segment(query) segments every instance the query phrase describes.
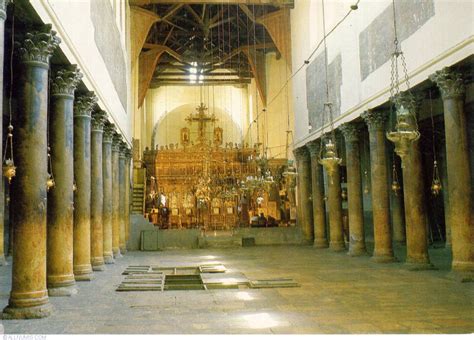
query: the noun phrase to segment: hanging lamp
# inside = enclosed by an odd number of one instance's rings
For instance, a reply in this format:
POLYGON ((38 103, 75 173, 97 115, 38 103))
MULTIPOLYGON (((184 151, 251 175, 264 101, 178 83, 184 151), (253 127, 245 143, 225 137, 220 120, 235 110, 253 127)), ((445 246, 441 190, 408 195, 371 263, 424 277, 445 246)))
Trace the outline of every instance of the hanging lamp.
POLYGON ((395 152, 399 155, 402 160, 402 168, 403 162, 409 151, 413 142, 419 139, 420 135, 416 121, 414 98, 410 91, 410 87, 405 58, 398 40, 397 31, 397 26, 395 8, 395 0, 392 0, 392 4, 394 25, 394 51, 391 57, 391 72, 390 95, 391 107, 395 106, 396 110, 396 124, 394 130, 386 134, 387 139, 394 143, 395 147, 395 152), (400 93, 399 82, 399 58, 404 72, 404 79, 407 89, 406 93, 400 93))
POLYGON ((12 124, 12 107, 13 85, 13 65, 14 49, 15 19, 14 11, 12 11, 13 15, 12 14, 11 41, 10 68, 10 82, 9 105, 9 122, 7 136, 5 143, 5 147, 3 156, 2 169, 3 176, 8 179, 8 183, 10 184, 12 179, 16 174, 16 167, 14 162, 13 147, 13 130, 14 128, 12 124))
POLYGON ((323 33, 325 70, 326 101, 324 105, 322 116, 321 139, 321 145, 319 158, 318 162, 324 167, 332 182, 334 174, 335 176, 338 168, 342 161, 342 159, 338 157, 333 119, 332 104, 329 99, 328 63, 327 41, 325 19, 325 13, 324 0, 322 0, 323 33), (327 110, 330 127, 330 131, 325 137, 324 132, 325 116, 327 110))
POLYGON ((395 158, 393 159, 392 170, 392 180, 391 189, 394 193, 397 197, 401 189, 401 187, 399 183, 397 171, 396 169, 395 158))
POLYGON ((442 188, 436 155, 435 129, 433 114, 432 101, 431 90, 429 91, 430 107, 430 112, 432 128, 432 139, 433 161, 433 175, 431 187, 431 191, 434 196, 438 196, 442 188))

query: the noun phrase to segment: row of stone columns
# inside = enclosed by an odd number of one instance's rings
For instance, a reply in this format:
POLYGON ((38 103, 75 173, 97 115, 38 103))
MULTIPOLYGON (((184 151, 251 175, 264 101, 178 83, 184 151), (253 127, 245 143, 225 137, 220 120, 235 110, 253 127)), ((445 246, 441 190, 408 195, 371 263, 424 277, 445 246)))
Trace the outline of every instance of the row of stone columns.
POLYGON ((17 171, 11 185, 11 221, 13 228, 12 288, 8 306, 4 309, 3 318, 33 318, 44 317, 50 314, 49 296, 70 296, 77 292, 75 281, 91 281, 93 271, 103 271, 106 264, 114 263, 114 258, 125 252, 129 219, 128 200, 125 196, 129 191, 129 169, 131 154, 121 136, 106 119, 106 113, 96 107, 97 99, 92 92, 77 95, 75 91, 82 75, 75 66, 56 68, 51 73, 51 94, 48 86, 51 56, 61 42, 49 24, 38 31, 27 33, 16 43, 19 62, 19 74, 15 84, 18 89, 15 122, 14 152, 17 171), (55 185, 47 190, 46 180, 51 176, 48 172, 48 152, 51 158, 51 171, 54 176, 55 185), (50 95, 50 107, 48 107, 48 95, 50 95))
MULTIPOLYGON (((377 262, 395 262, 392 241, 404 242, 406 236, 407 251, 406 264, 410 269, 433 269, 428 253, 428 233, 426 201, 424 190, 422 161, 419 141, 412 144, 403 166, 403 198, 397 197, 392 201, 393 227, 390 222, 390 194, 386 145, 386 114, 379 111, 366 111, 361 116, 368 127, 370 151, 370 174, 374 235, 374 250, 372 259, 377 262), (406 228, 402 227, 404 219, 406 228)), ((474 227, 471 214, 472 206, 466 119, 463 109, 464 86, 460 75, 447 68, 435 73, 431 78, 440 88, 444 106, 447 164, 449 208, 448 214, 453 256, 452 269, 456 272, 461 272, 471 278, 474 270, 474 227)), ((319 141, 313 141, 295 151, 298 168, 298 181, 300 209, 298 218, 307 244, 314 242, 314 246, 320 248, 328 247, 326 231, 323 171, 318 161, 321 146, 319 141)), ((359 149, 360 123, 352 122, 343 124, 340 128, 345 140, 345 156, 347 171, 348 210, 349 224, 349 255, 356 256, 366 254, 362 190, 362 180, 359 149)), ((328 177, 327 188, 327 207, 329 216, 329 248, 334 251, 340 251, 346 249, 343 236, 341 186, 339 176, 328 177)), ((407 94, 401 93, 400 102, 404 102, 406 108, 409 104, 407 94)), ((417 107, 412 105, 411 110, 416 112, 417 107)))

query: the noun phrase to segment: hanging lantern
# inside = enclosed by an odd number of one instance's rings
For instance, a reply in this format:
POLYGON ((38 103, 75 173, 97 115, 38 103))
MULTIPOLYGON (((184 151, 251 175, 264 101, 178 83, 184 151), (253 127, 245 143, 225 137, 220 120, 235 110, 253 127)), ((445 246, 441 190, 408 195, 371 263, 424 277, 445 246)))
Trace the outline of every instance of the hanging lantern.
POLYGON ((48 178, 46 184, 47 188, 47 192, 48 191, 55 186, 55 182, 52 169, 51 156, 50 150, 51 152, 51 150, 49 146, 47 147, 48 169, 48 178))
POLYGON ((294 178, 297 176, 297 172, 295 167, 294 166, 294 161, 290 159, 288 159, 286 167, 282 174, 283 177, 288 178, 294 178))
POLYGON ((397 197, 399 192, 401 189, 401 187, 398 180, 398 176, 397 174, 395 162, 393 162, 392 171, 392 180, 391 189, 397 197))
POLYGON ((46 183, 47 187, 47 191, 48 191, 55 186, 55 182, 54 179, 50 173, 49 175, 46 183))
POLYGON ((415 108, 413 95, 411 94, 405 58, 398 41, 395 8, 395 2, 393 2, 394 37, 394 51, 391 57, 391 69, 390 98, 392 105, 396 105, 396 121, 395 130, 386 134, 387 139, 395 144, 395 152, 399 155, 402 160, 402 168, 403 166, 403 161, 407 155, 411 147, 412 143, 419 139, 420 135, 416 121, 415 108), (406 85, 407 91, 400 94, 399 83, 399 59, 400 57, 404 75, 404 81, 406 85))
POLYGON ((343 201, 347 200, 348 195, 347 194, 347 190, 346 188, 342 188, 341 195, 342 200, 345 200, 343 201))
POLYGON ((8 130, 5 150, 4 154, 3 165, 3 176, 7 178, 10 185, 12 177, 15 177, 16 173, 16 166, 14 165, 13 150, 13 127, 11 124, 8 126, 8 130), (9 156, 7 159, 8 148, 10 148, 9 156))
POLYGON ((342 163, 342 159, 337 156, 337 151, 336 146, 331 137, 330 136, 324 144, 321 152, 322 156, 320 157, 319 162, 326 170, 329 176, 332 177, 336 173, 337 167, 342 163))
POLYGON ((364 194, 369 194, 370 190, 369 191, 368 178, 368 173, 366 169, 364 172, 364 180, 365 178, 364 185, 364 191, 363 189, 364 194))
POLYGON ((437 163, 436 159, 434 162, 433 174, 433 178, 431 187, 431 191, 434 196, 438 196, 442 188, 441 181, 439 175, 437 163))
POLYGON ((420 134, 416 125, 413 112, 412 114, 405 105, 402 104, 398 106, 396 113, 397 118, 397 122, 395 126, 395 131, 388 132, 386 135, 388 140, 389 140, 395 144, 395 151, 400 157, 403 161, 407 155, 413 142, 419 139, 420 134))

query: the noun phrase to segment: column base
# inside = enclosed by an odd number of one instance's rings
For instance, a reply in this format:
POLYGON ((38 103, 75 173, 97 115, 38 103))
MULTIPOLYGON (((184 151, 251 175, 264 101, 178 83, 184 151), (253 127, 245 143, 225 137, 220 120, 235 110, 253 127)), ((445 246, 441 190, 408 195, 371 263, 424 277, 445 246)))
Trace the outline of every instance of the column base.
POLYGON ((393 256, 394 255, 384 254, 378 255, 374 254, 371 258, 372 261, 378 263, 391 263, 398 262, 398 259, 393 256))
POLYGON ((346 250, 345 244, 344 241, 339 241, 335 242, 330 242, 329 245, 329 249, 332 251, 337 252, 341 252, 346 250))
POLYGON ((458 272, 474 272, 474 262, 470 261, 454 261, 453 259, 452 264, 452 270, 458 272))
POLYGON ((93 271, 99 271, 97 272, 105 271, 105 264, 100 264, 102 265, 93 265, 92 267, 93 271))
POLYGON ((354 257, 359 256, 366 256, 368 255, 365 245, 355 245, 353 246, 349 245, 349 250, 347 254, 350 256, 354 257))
POLYGON ((115 262, 114 257, 113 259, 113 254, 109 254, 111 255, 104 255, 104 263, 107 264, 114 264, 115 262))
POLYGON ((8 265, 8 261, 7 263, 5 256, 3 255, 4 254, 0 255, 0 266, 6 266, 8 265))
POLYGON ((431 270, 437 270, 437 269, 434 265, 429 262, 421 262, 411 261, 408 259, 406 260, 408 261, 403 264, 404 268, 410 271, 414 271, 431 270))
POLYGON ((76 281, 91 281, 93 276, 92 273, 92 267, 89 263, 84 265, 80 265, 74 266, 74 276, 76 281))
POLYGON ((113 254, 114 258, 118 258, 122 257, 122 255, 119 248, 115 248, 117 249, 113 249, 113 254))
POLYGON ((314 242, 313 246, 316 248, 320 249, 323 248, 328 248, 328 243, 327 239, 315 239, 314 242))
POLYGON ((120 246, 120 250, 121 254, 125 254, 127 251, 126 246, 120 246))
POLYGON ((75 285, 71 285, 73 286, 61 287, 48 287, 48 295, 51 296, 55 297, 70 296, 77 294, 77 289, 75 285))
POLYGON ((44 318, 50 316, 52 311, 52 307, 50 303, 46 302, 45 304, 37 306, 27 307, 16 307, 8 305, 3 311, 2 315, 2 319, 8 320, 11 319, 35 319, 44 318))
POLYGON ((449 274, 448 272, 447 278, 458 282, 465 283, 469 283, 474 282, 474 271, 460 271, 452 270, 449 274))
POLYGON ((91 258, 92 270, 95 271, 104 271, 105 269, 104 262, 104 258, 102 257, 91 258))

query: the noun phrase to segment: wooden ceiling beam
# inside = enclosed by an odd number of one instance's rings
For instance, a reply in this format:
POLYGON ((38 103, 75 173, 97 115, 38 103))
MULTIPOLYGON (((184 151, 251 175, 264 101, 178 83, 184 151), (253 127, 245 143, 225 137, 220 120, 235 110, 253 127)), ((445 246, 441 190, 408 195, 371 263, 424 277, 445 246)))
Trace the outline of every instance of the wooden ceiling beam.
POLYGON ((199 5, 205 4, 210 5, 214 4, 237 5, 241 4, 252 5, 269 5, 281 8, 287 7, 288 8, 294 8, 294 0, 130 0, 130 5, 143 6, 153 4, 201 4, 199 5))

